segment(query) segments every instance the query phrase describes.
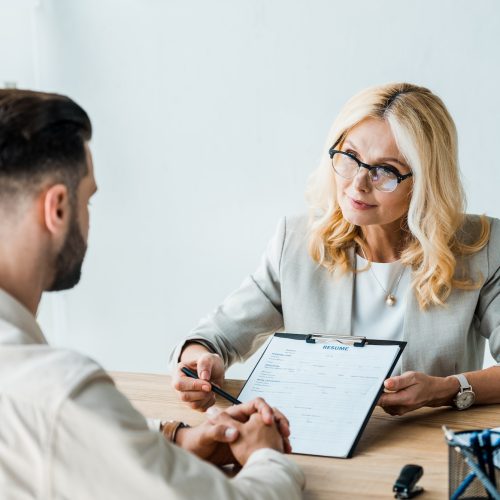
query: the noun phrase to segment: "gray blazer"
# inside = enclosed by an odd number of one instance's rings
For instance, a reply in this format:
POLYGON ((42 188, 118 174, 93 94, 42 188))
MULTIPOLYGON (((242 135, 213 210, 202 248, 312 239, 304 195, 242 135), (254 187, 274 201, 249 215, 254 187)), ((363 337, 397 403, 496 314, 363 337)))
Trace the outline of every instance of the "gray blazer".
MULTIPOLYGON (((292 333, 326 333, 350 336, 353 305, 354 276, 352 272, 337 277, 318 265, 309 256, 307 248, 308 233, 307 216, 282 218, 256 272, 247 277, 239 288, 234 292, 211 314, 203 319, 184 341, 172 352, 172 359, 177 359, 185 340, 196 339, 208 341, 222 357, 226 365, 246 359, 263 343, 268 335, 280 330, 292 333)), ((491 218, 491 235, 488 245, 477 254, 460 259, 457 274, 464 265, 477 278, 480 272, 485 280, 481 289, 470 291, 454 289, 448 299, 445 307, 433 307, 426 311, 420 310, 414 293, 409 293, 404 322, 404 338, 408 343, 402 357, 401 371, 416 370, 432 375, 441 376, 481 369, 483 360, 485 339, 489 339, 490 350, 496 361, 500 362, 500 220, 491 218)), ((466 241, 478 234, 478 216, 469 216, 459 236, 466 241)))

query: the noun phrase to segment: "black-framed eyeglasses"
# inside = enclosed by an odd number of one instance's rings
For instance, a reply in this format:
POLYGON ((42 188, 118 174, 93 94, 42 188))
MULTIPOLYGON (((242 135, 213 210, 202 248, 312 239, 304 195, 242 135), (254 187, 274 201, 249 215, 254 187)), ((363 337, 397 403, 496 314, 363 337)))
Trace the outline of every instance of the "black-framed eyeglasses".
POLYGON ((334 145, 329 151, 329 153, 334 171, 340 176, 347 179, 353 179, 362 167, 368 170, 370 179, 375 189, 384 192, 391 192, 395 190, 399 183, 413 175, 411 172, 403 175, 394 167, 390 166, 372 166, 361 161, 350 153, 342 151, 336 150, 334 145))

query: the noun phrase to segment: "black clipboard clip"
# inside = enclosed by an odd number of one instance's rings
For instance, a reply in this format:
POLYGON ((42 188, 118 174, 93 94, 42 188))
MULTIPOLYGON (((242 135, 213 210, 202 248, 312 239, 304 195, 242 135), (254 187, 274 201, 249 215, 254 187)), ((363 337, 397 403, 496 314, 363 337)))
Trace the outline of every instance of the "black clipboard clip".
POLYGON ((305 339, 306 343, 328 342, 332 342, 332 341, 347 345, 352 345, 355 347, 364 347, 366 343, 366 337, 360 336, 342 336, 327 334, 308 334, 305 339))

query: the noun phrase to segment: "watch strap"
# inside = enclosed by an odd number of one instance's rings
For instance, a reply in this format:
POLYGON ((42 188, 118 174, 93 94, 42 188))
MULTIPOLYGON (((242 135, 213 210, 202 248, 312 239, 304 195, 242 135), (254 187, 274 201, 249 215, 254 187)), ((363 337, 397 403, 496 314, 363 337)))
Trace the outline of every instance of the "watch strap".
POLYGON ((456 375, 452 375, 457 378, 460 384, 460 392, 463 391, 471 389, 471 386, 468 380, 464 374, 454 374, 456 375))
POLYGON ((189 425, 179 421, 169 421, 163 422, 160 426, 160 430, 166 439, 174 444, 176 442, 176 438, 177 432, 180 429, 189 427, 189 425))

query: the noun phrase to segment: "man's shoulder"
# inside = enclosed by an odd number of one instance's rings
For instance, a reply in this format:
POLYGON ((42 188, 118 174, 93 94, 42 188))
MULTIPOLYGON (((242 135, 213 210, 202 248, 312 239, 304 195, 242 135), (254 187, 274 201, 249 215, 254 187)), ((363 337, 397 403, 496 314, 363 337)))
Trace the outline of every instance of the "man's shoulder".
POLYGON ((73 350, 60 348, 54 348, 48 345, 33 344, 11 346, 3 346, 0 352, 0 357, 2 368, 0 368, 0 393, 21 400, 30 401, 34 404, 43 406, 50 405, 57 405, 86 383, 93 378, 106 377, 105 372, 99 364, 90 358, 73 350))

